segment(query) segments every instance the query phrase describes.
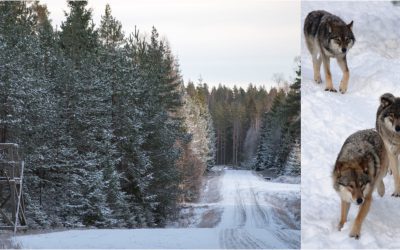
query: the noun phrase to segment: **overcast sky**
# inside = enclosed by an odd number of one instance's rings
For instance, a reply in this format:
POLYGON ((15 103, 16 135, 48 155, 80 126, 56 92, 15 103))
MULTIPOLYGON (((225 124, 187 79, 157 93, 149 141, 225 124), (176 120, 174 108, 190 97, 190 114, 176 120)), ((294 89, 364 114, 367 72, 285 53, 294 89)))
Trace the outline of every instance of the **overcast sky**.
MULTIPOLYGON (((204 81, 213 86, 221 83, 231 86, 235 84, 244 87, 249 83, 260 85, 270 86, 274 73, 283 73, 286 78, 293 76, 294 66, 294 58, 300 54, 300 1, 240 0, 100 0, 89 0, 89 6, 93 11, 93 18, 96 25, 100 23, 100 18, 104 11, 106 3, 110 4, 113 14, 122 24, 126 35, 134 31, 135 24, 142 33, 150 34, 152 25, 156 27, 162 37, 166 38, 169 42, 174 55, 178 57, 182 74, 185 82, 190 79, 196 82, 200 75, 204 81)), ((59 27, 64 18, 64 11, 68 10, 66 0, 42 0, 48 7, 53 24, 59 27)))

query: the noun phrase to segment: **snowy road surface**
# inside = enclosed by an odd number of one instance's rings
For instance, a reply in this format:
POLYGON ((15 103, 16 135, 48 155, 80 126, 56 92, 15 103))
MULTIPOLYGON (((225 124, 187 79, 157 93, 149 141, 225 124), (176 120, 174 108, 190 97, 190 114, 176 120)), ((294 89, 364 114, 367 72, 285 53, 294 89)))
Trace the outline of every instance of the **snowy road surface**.
POLYGON ((199 204, 186 204, 195 212, 191 215, 196 218, 188 224, 186 228, 108 230, 104 229, 88 230, 73 230, 61 232, 34 235, 18 236, 15 240, 25 248, 153 248, 176 248, 180 249, 199 248, 300 248, 300 185, 267 182, 251 171, 241 170, 225 170, 221 177, 210 179, 206 186, 199 204), (214 189, 218 187, 219 193, 214 189))
MULTIPOLYGON (((371 128, 375 127, 376 112, 379 105, 379 97, 386 92, 391 92, 396 96, 400 96, 400 32, 399 26, 400 7, 394 7, 391 2, 359 2, 355 1, 343 2, 316 2, 303 1, 302 6, 302 28, 306 15, 313 10, 326 10, 339 16, 347 23, 354 19, 353 30, 356 40, 354 47, 350 50, 347 57, 350 71, 350 79, 348 92, 344 94, 324 92, 325 82, 324 76, 322 86, 313 82, 312 64, 310 55, 305 45, 303 34, 301 55, 302 61, 302 151, 302 248, 352 248, 400 248, 400 242, 398 238, 400 234, 400 198, 390 197, 394 189, 393 176, 387 175, 384 179, 386 194, 381 198, 375 192, 370 211, 365 220, 361 232, 361 237, 358 241, 348 236, 358 210, 355 206, 351 207, 348 220, 341 232, 337 231, 336 227, 339 221, 340 211, 340 200, 333 188, 331 176, 333 165, 344 141, 349 135, 358 130, 371 128)), ((331 66, 334 85, 337 90, 342 74, 335 60, 331 60, 331 66)))
MULTIPOLYGON (((295 218, 290 218, 290 212, 284 211, 281 206, 283 201, 274 203, 270 200, 266 200, 268 196, 283 194, 299 195, 299 185, 267 182, 254 174, 250 171, 240 170, 228 170, 223 177, 221 191, 223 198, 221 202, 224 208, 220 222, 217 227, 221 228, 220 237, 221 247, 226 248, 294 248, 299 247, 299 242, 300 238, 299 231, 293 224, 295 224, 295 218), (289 222, 283 219, 280 213, 288 214, 289 222)), ((289 207, 286 209, 295 209, 289 207)))

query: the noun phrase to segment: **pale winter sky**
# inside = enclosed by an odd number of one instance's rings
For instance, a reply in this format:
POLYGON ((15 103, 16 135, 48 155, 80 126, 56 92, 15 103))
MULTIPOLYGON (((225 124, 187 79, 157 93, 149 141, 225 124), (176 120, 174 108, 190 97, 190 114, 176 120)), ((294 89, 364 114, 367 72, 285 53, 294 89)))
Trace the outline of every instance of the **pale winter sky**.
MULTIPOLYGON (((257 0, 98 0, 89 0, 89 7, 93 9, 93 18, 97 27, 100 22, 100 18, 104 11, 106 3, 110 4, 113 14, 122 24, 126 35, 133 32, 136 24, 141 33, 150 34, 152 25, 156 27, 161 36, 167 38, 174 54, 179 60, 181 72, 185 81, 190 80, 197 81, 201 75, 203 81, 213 86, 222 83, 229 86, 238 85, 245 87, 250 83, 270 87, 274 74, 281 73, 287 78, 294 76, 294 58, 300 54, 300 0, 285 1, 257 0)), ((53 24, 58 26, 65 20, 64 11, 68 10, 66 0, 42 0, 48 7, 53 24)))

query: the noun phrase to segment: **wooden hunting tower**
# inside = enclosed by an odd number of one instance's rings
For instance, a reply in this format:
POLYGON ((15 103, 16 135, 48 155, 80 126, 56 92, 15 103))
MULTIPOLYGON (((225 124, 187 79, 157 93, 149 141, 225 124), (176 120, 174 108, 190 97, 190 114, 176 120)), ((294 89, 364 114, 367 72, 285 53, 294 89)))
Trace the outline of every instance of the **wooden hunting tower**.
POLYGON ((23 180, 24 162, 20 158, 18 152, 18 145, 13 143, 0 143, 0 230, 4 230, 6 229, 13 230, 15 234, 17 229, 26 228, 25 208, 22 196, 23 196, 22 187, 23 180))

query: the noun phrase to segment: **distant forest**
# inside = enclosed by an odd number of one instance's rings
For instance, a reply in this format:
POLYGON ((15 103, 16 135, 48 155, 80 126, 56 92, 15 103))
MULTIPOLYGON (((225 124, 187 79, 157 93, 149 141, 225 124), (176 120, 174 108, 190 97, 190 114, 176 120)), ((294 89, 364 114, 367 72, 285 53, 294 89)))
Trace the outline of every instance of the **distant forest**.
MULTIPOLYGON (((266 112, 270 110, 273 101, 278 92, 277 88, 272 88, 269 92, 263 87, 258 88, 250 84, 246 90, 235 87, 233 89, 220 85, 209 90, 208 86, 199 84, 197 91, 207 102, 213 122, 216 136, 216 151, 215 160, 217 165, 228 165, 239 166, 250 161, 255 153, 259 137, 262 115, 266 112)), ((187 89, 189 95, 194 96, 196 92, 193 83, 189 83, 187 89)))
POLYGON ((275 162, 284 165, 297 154, 291 148, 299 143, 299 107, 297 102, 299 87, 292 88, 288 91, 273 88, 269 91, 251 86, 246 90, 222 87, 208 89, 206 84, 183 83, 178 63, 165 40, 161 39, 155 27, 147 38, 138 31, 128 35, 124 34, 121 23, 113 17, 110 6, 106 5, 99 27, 95 27, 86 1, 68 1, 69 10, 59 30, 55 30, 51 24, 46 6, 37 2, 1 1, 0 9, 0 143, 10 142, 19 144, 21 154, 25 161, 24 198, 27 209, 26 214, 30 228, 71 227, 93 226, 101 228, 124 227, 162 227, 177 215, 180 202, 197 200, 203 174, 217 164, 243 165, 263 169, 271 167, 275 162), (274 150, 273 146, 285 145, 284 152, 274 150), (270 159, 266 157, 271 153, 281 156, 270 159))
POLYGON ((257 87, 250 84, 246 90, 237 87, 231 88, 221 85, 210 90, 207 84, 197 84, 197 88, 191 81, 187 87, 187 93, 193 98, 198 98, 208 104, 213 123, 215 136, 215 164, 220 165, 230 165, 238 167, 253 168, 258 171, 269 169, 272 175, 280 175, 287 174, 300 175, 300 86, 301 76, 299 64, 294 82, 285 88, 272 88, 268 91, 263 87, 257 87))

